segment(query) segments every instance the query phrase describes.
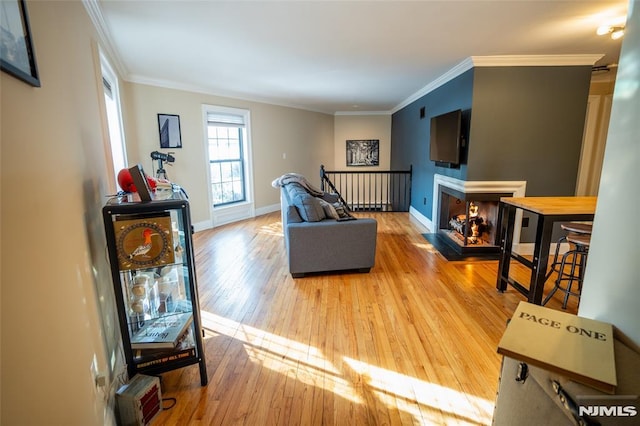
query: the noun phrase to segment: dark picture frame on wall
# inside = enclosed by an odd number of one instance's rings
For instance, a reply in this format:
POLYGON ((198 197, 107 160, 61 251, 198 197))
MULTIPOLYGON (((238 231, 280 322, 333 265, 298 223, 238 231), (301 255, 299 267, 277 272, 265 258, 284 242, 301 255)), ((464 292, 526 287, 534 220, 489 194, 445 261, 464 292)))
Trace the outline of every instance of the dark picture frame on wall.
POLYGON ((158 124, 160 143, 160 148, 182 148, 180 124, 180 120, 178 115, 170 114, 158 114, 158 124))
POLYGON ((346 140, 346 166, 379 166, 379 140, 372 139, 368 140, 346 140))
POLYGON ((41 87, 35 56, 25 0, 2 0, 0 3, 0 30, 2 34, 2 42, 0 46, 0 69, 17 78, 35 87, 41 87))

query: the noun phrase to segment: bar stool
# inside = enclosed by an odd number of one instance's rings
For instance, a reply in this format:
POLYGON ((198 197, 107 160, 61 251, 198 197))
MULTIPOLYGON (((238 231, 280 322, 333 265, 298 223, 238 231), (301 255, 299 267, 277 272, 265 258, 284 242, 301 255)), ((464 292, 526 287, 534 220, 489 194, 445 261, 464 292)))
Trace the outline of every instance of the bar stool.
POLYGON ((566 309, 569 296, 575 296, 579 298, 583 281, 591 235, 587 234, 569 233, 565 238, 568 243, 572 244, 574 248, 564 253, 561 260, 557 271, 558 275, 554 287, 546 297, 542 303, 544 306, 551 298, 558 289, 565 294, 562 306, 562 309, 566 309), (578 286, 578 292, 572 291, 572 287, 575 281, 578 286), (563 288, 562 284, 563 280, 567 282, 563 288))
MULTIPOLYGON (((560 224, 562 229, 563 230, 572 233, 576 234, 580 234, 591 235, 593 225, 592 223, 574 222, 560 224)), ((546 280, 550 277, 553 272, 559 272, 561 261, 560 252, 561 244, 567 242, 567 236, 565 235, 558 239, 555 250, 554 256, 548 272, 547 271, 546 280)))

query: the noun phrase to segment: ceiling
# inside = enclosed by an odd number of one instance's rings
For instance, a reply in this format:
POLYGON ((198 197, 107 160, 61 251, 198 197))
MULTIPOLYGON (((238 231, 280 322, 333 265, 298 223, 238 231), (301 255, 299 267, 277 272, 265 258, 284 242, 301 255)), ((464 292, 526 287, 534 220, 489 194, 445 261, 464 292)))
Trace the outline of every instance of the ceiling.
POLYGON ((102 42, 123 78, 129 81, 289 106, 327 113, 370 112, 391 112, 470 57, 513 55, 569 55, 604 54, 596 65, 617 64, 622 41, 596 35, 598 25, 624 23, 629 0, 495 0, 401 1, 397 0, 309 1, 214 1, 163 0, 159 1, 83 0, 101 35, 102 42))

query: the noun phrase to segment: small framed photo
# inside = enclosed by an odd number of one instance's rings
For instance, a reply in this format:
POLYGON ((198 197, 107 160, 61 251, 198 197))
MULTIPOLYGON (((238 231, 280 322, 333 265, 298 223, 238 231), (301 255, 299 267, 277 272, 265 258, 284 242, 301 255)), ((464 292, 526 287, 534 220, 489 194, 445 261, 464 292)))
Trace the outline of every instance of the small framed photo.
POLYGON ((137 164, 137 165, 129 168, 129 170, 131 177, 141 201, 144 202, 153 201, 153 192, 147 180, 147 177, 145 173, 141 164, 137 164))
POLYGON ((168 114, 158 114, 158 120, 160 144, 160 148, 182 148, 180 124, 180 120, 178 115, 168 114))
POLYGON ((29 84, 35 87, 41 87, 39 78, 33 46, 25 0, 2 0, 0 3, 0 15, 2 18, 0 21, 0 31, 2 34, 2 41, 0 51, 0 69, 29 84))
POLYGON ((346 140, 346 166, 379 166, 379 140, 346 140))

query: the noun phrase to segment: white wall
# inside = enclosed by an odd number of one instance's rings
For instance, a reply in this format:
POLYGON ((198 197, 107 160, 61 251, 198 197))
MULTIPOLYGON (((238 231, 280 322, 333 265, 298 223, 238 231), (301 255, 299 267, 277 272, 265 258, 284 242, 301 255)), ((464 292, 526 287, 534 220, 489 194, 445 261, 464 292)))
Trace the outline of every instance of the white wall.
POLYGON ((107 189, 103 124, 101 120, 100 68, 96 58, 94 30, 81 2, 27 2, 42 88, 34 88, 4 72, 0 73, 1 101, 1 232, 2 274, 1 325, 2 329, 1 366, 2 407, 0 423, 4 425, 102 425, 110 422, 103 393, 95 388, 91 367, 95 358, 97 370, 107 371, 105 342, 118 331, 109 314, 104 329, 100 306, 107 312, 112 311, 111 281, 106 260, 101 211, 107 189))
MULTIPOLYGON (((390 170, 391 136, 391 114, 385 114, 383 115, 339 115, 335 116, 334 158, 335 170, 363 170, 367 171, 382 170, 390 170), (378 139, 380 142, 380 166, 356 167, 346 167, 346 140, 367 140, 369 139, 378 139)), ((327 170, 332 170, 329 164, 325 164, 327 170)))
POLYGON ((207 222, 210 218, 208 199, 207 166, 202 117, 202 104, 248 109, 251 115, 251 133, 254 175, 255 208, 259 210, 273 206, 279 208, 279 191, 270 186, 273 180, 286 172, 296 172, 305 175, 314 183, 319 184, 319 168, 322 163, 333 166, 333 116, 325 114, 254 102, 219 97, 206 94, 130 83, 126 86, 124 123, 130 164, 141 163, 147 173, 153 175, 156 166, 149 157, 153 150, 160 150, 157 119, 157 113, 178 114, 180 119, 183 148, 163 151, 174 151, 176 159, 172 166, 165 167, 169 179, 184 187, 189 195, 193 223, 207 222))
POLYGON ((640 228, 637 223, 637 213, 640 209, 640 192, 637 188, 640 178, 640 145, 638 136, 640 132, 640 49, 640 13, 638 1, 631 1, 629 16, 623 43, 614 96, 590 250, 578 315, 612 323, 636 344, 640 345, 640 228))
MULTIPOLYGON (((272 180, 288 172, 296 172, 305 175, 315 184, 319 186, 319 168, 322 163, 329 170, 346 170, 346 139, 380 139, 380 167, 365 167, 364 170, 388 170, 390 166, 391 115, 340 115, 336 116, 250 101, 226 98, 207 94, 134 83, 124 83, 124 122, 129 164, 141 163, 148 174, 153 174, 157 165, 150 158, 150 152, 160 150, 157 119, 157 113, 179 114, 183 148, 162 151, 166 152, 173 151, 176 161, 165 168, 170 179, 184 187, 189 195, 193 222, 197 224, 210 220, 210 209, 208 204, 205 147, 202 118, 202 104, 247 109, 251 111, 251 132, 254 172, 255 206, 258 212, 262 209, 279 208, 279 192, 271 187, 272 180)), ((354 166, 348 170, 358 170, 354 166)))

